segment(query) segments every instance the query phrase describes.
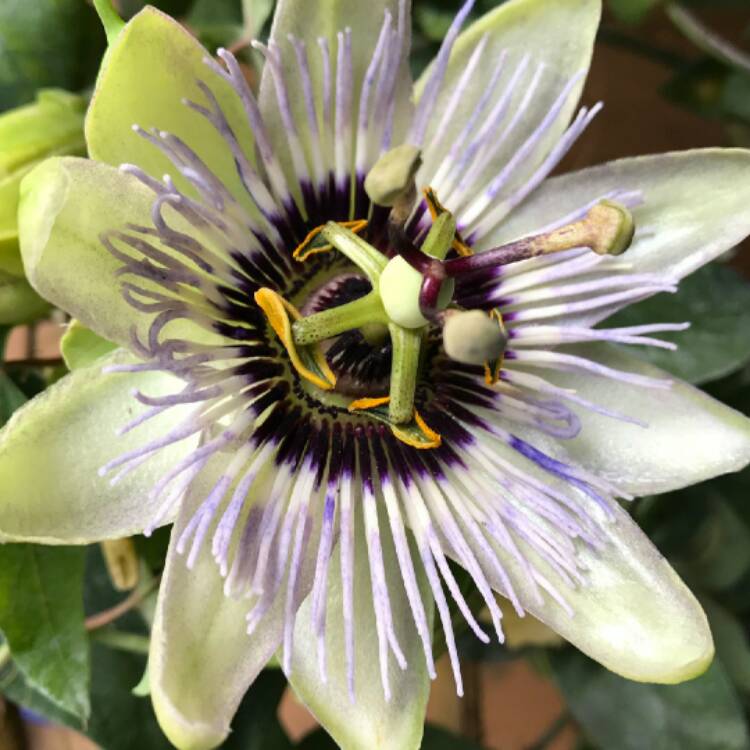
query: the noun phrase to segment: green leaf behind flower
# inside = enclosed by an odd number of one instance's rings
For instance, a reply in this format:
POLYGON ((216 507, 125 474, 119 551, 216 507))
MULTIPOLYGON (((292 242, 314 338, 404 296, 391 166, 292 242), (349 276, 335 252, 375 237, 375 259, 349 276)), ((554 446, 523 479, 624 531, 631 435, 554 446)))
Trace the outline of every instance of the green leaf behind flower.
POLYGON ((597 665, 572 648, 563 652, 549 654, 554 674, 572 713, 590 739, 598 746, 608 750, 746 750, 750 741, 741 704, 723 665, 717 658, 706 673, 697 679, 673 686, 662 686, 632 682, 621 678, 597 665))
POLYGON ((103 46, 105 36, 97 29, 98 23, 92 7, 82 0, 4 0, 0 5, 0 110, 19 105, 31 100, 39 87, 56 86, 75 91, 84 86, 94 75, 103 46))
POLYGON ((11 378, 7 375, 5 371, 0 370, 0 427, 7 422, 13 412, 21 406, 27 400, 26 396, 11 378))
POLYGON ((90 708, 88 691, 89 679, 89 662, 88 641, 84 626, 83 602, 81 598, 85 551, 80 548, 51 547, 32 545, 5 544, 0 546, 0 626, 6 638, 16 665, 23 674, 28 684, 57 706, 83 722, 88 719, 90 708))
POLYGON ((607 4, 610 10, 617 20, 627 24, 637 24, 643 21, 654 8, 661 4, 662 0, 608 0, 607 4))
POLYGON ((689 330, 677 333, 658 334, 659 338, 676 343, 679 347, 676 352, 653 348, 638 349, 638 356, 692 383, 705 383, 728 375, 750 361, 750 284, 730 268, 717 264, 704 267, 682 281, 677 294, 660 294, 622 311, 608 320, 605 327, 628 326, 659 322, 691 322, 689 330))

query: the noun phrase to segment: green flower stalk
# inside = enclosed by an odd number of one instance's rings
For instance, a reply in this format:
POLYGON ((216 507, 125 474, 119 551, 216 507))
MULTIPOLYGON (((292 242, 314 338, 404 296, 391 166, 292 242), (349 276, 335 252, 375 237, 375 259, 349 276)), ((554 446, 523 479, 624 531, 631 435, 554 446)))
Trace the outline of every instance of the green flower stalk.
POLYGON ((463 6, 435 61, 413 87, 408 72, 410 6, 406 0, 332 3, 280 0, 274 20, 258 97, 247 87, 234 56, 220 49, 214 59, 172 19, 148 7, 123 26, 107 15, 110 43, 85 124, 90 160, 57 157, 38 166, 23 182, 20 216, 22 260, 34 289, 118 348, 113 353, 84 341, 69 352, 102 352, 20 410, 0 434, 0 532, 6 540, 82 544, 174 525, 152 633, 149 670, 153 704, 164 732, 179 749, 213 748, 225 739, 244 691, 275 654, 295 691, 342 748, 418 748, 433 667, 433 631, 442 628, 459 694, 462 682, 449 601, 481 641, 505 638, 497 592, 519 616, 530 613, 606 667, 634 680, 672 684, 701 674, 714 656, 711 634, 699 603, 618 502, 634 496, 664 492, 741 468, 750 461, 750 420, 612 344, 671 347, 652 334, 686 327, 681 321, 626 328, 599 327, 615 310, 659 292, 675 290, 679 280, 750 234, 750 152, 714 149, 630 159, 562 176, 548 177, 601 107, 576 109, 601 11, 598 0, 510 0, 461 32, 472 3, 463 6), (449 560, 467 569, 487 607, 493 634, 475 617, 455 580, 449 560))

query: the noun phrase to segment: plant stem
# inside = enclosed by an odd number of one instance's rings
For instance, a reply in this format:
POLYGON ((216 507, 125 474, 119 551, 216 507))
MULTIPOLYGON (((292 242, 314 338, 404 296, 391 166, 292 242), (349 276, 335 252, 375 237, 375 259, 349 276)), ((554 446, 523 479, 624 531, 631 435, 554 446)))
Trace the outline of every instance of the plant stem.
POLYGON ((90 616, 85 621, 86 630, 90 632, 100 629, 112 623, 131 610, 139 604, 158 586, 159 578, 155 577, 147 586, 135 590, 120 603, 108 609, 90 616))
POLYGON ((93 640, 107 646, 132 653, 145 654, 149 654, 150 638, 147 636, 128 632, 120 631, 112 627, 108 627, 92 632, 91 636, 93 640))

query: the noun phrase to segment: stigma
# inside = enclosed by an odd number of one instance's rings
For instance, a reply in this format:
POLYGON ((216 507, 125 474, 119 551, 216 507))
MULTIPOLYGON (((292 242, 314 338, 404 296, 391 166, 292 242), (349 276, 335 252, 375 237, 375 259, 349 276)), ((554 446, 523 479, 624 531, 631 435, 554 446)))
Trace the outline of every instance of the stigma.
POLYGON ((337 253, 368 280, 371 290, 355 300, 304 315, 270 288, 257 291, 254 298, 285 349, 298 376, 319 391, 336 390, 336 378, 327 363, 322 344, 354 330, 366 337, 375 330, 390 337, 392 360, 387 393, 369 393, 348 403, 349 413, 366 412, 372 418, 387 423, 398 440, 423 449, 440 445, 439 435, 425 423, 413 407, 419 378, 422 346, 433 328, 439 330, 446 355, 459 363, 484 366, 486 383, 497 384, 509 335, 499 308, 488 311, 461 307, 455 300, 456 281, 469 282, 477 272, 577 248, 586 248, 599 255, 621 255, 631 244, 635 229, 631 213, 623 205, 604 199, 590 208, 583 218, 558 228, 474 254, 462 236, 452 213, 440 203, 434 190, 427 188, 422 193, 433 222, 418 247, 406 228, 416 209, 416 176, 422 159, 418 148, 404 144, 384 154, 367 175, 364 185, 372 204, 370 211, 387 210, 387 245, 376 247, 368 233, 369 216, 343 222, 330 221, 312 230, 291 254, 300 264, 319 254, 337 253))

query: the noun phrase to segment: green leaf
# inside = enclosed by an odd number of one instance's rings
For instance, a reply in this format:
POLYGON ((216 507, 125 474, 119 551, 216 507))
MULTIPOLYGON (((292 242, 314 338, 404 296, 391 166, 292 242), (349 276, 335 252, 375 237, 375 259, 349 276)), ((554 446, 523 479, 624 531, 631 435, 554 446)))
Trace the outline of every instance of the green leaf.
MULTIPOLYGON (((140 682, 146 667, 145 655, 112 648, 92 637, 92 681, 91 690, 92 712, 87 734, 106 750, 131 750, 136 747, 140 750, 167 750, 170 746, 159 728, 149 699, 135 696, 131 692, 140 682)), ((85 606, 88 614, 104 611, 122 601, 123 594, 113 589, 99 546, 88 547, 85 587, 85 606)), ((143 639, 148 633, 143 618, 134 610, 117 619, 117 630, 143 639)))
MULTIPOLYGON (((750 529, 732 507, 719 497, 713 496, 710 500, 709 510, 697 533, 684 548, 680 556, 682 563, 674 559, 681 573, 695 583, 711 591, 723 591, 735 585, 750 568, 750 529)), ((707 491, 711 492, 712 488, 709 484, 707 491)))
POLYGON ((742 623, 733 613, 713 600, 702 598, 702 604, 707 614, 714 637, 717 653, 725 667, 727 673, 737 688, 746 693, 750 693, 750 643, 742 623))
POLYGON ((0 371, 0 426, 6 423, 14 411, 20 407, 27 400, 25 395, 4 371, 0 371))
POLYGON ((437 8, 426 4, 415 7, 415 22, 419 31, 430 41, 440 43, 446 34, 455 16, 455 10, 437 8))
POLYGON ((721 662, 717 659, 705 674, 697 679, 674 686, 660 686, 630 682, 600 668, 581 654, 570 649, 564 652, 549 655, 557 681, 573 715, 595 744, 609 750, 746 750, 749 740, 741 704, 721 662))
POLYGON ((0 693, 16 704, 25 708, 40 716, 57 723, 76 729, 82 729, 82 722, 70 714, 64 711, 28 684, 19 668, 11 660, 0 672, 0 693))
POLYGON ((658 322, 691 322, 691 327, 684 332, 659 334, 659 338, 676 343, 679 348, 675 352, 654 348, 628 349, 643 359, 670 372, 680 378, 693 383, 704 383, 727 375, 750 361, 750 285, 730 268, 717 264, 704 267, 682 281, 676 294, 660 294, 623 310, 608 320, 605 327, 630 326, 658 322))
POLYGON ((230 47, 243 36, 243 14, 241 0, 195 0, 186 19, 187 25, 198 37, 202 44, 212 51, 220 47, 230 47))
POLYGON ((222 746, 222 750, 290 750, 292 744, 279 723, 277 716, 277 708, 287 684, 283 674, 278 670, 264 670, 256 679, 245 696, 232 722, 232 732, 222 746))
POLYGON ((724 65, 710 58, 703 58, 680 67, 674 75, 662 88, 661 92, 666 98, 683 107, 690 110, 703 117, 710 118, 722 117, 724 111, 722 100, 731 71, 724 65))
POLYGON ((274 0, 242 0, 243 18, 243 24, 246 36, 252 38, 260 36, 273 11, 275 3, 274 0))
POLYGON ((740 118, 746 122, 750 122, 750 77, 747 73, 735 72, 731 72, 727 78, 725 87, 722 93, 721 102, 723 112, 730 116, 740 118))
POLYGON ((50 304, 38 295, 25 279, 0 271, 0 325, 8 325, 12 326, 32 322, 44 316, 50 309, 50 304))
POLYGON ((608 0, 608 6, 613 15, 620 21, 627 24, 637 24, 643 21, 646 17, 663 0, 608 0))
POLYGON ((437 726, 426 725, 424 733, 422 746, 431 750, 480 750, 480 746, 468 739, 455 734, 437 726))
POLYGON ((215 25, 216 24, 241 24, 243 11, 241 0, 195 0, 186 19, 190 25, 197 24, 215 25))
POLYGON ((132 690, 139 682, 145 670, 146 660, 145 656, 112 649, 100 644, 92 643, 93 674, 92 679, 92 709, 91 720, 86 734, 106 750, 167 750, 171 747, 158 726, 149 699, 132 696, 132 690))
POLYGON ((0 116, 0 270, 19 277, 24 275, 18 244, 18 223, 19 187, 22 179, 35 165, 51 155, 73 154, 84 155, 86 148, 83 131, 83 125, 86 102, 84 98, 59 89, 45 89, 37 92, 35 102, 9 110, 0 116))
POLYGON ((298 750, 337 750, 338 746, 328 734, 322 729, 318 729, 305 736, 295 747, 298 750))
POLYGON ((73 90, 81 88, 95 69, 91 64, 103 47, 104 35, 96 32, 96 19, 92 8, 81 0, 4 0, 0 5, 0 110, 30 101, 37 89, 46 86, 57 86, 73 90))
POLYGON ((90 707, 88 692, 89 678, 89 654, 84 622, 82 595, 84 560, 85 553, 83 549, 10 544, 0 546, 0 626, 6 637, 15 663, 22 672, 28 684, 56 705, 84 722, 88 718, 90 707))

